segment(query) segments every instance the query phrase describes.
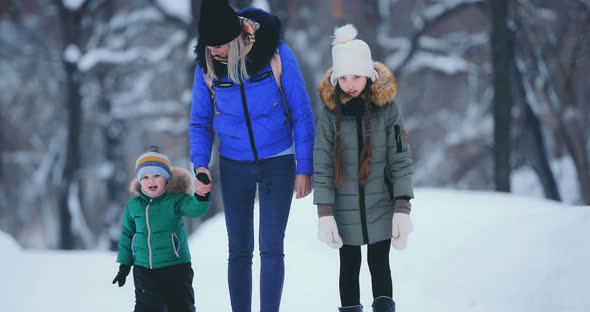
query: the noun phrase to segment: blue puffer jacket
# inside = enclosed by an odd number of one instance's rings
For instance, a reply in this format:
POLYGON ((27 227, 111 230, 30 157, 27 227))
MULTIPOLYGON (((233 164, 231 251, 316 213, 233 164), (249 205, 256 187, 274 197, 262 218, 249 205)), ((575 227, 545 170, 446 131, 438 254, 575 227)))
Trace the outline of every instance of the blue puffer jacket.
MULTIPOLYGON (((297 162, 297 174, 313 174, 313 145, 315 132, 314 123, 310 102, 295 55, 284 42, 280 40, 280 24, 277 18, 263 11, 256 9, 248 9, 237 14, 256 20, 261 26, 256 33, 256 42, 248 57, 248 66, 249 78, 241 84, 234 83, 225 76, 213 82, 216 104, 216 113, 211 99, 209 90, 204 80, 203 72, 207 70, 204 61, 204 46, 200 42, 197 46, 197 64, 193 87, 191 117, 189 132, 191 151, 191 159, 195 168, 202 166, 207 168, 210 159, 214 132, 219 136, 219 154, 232 160, 252 160, 263 159, 280 153, 295 143, 295 155, 297 162), (270 61, 277 47, 281 56, 282 68, 281 82, 293 124, 291 128, 280 92, 273 76, 270 61)), ((216 63, 216 74, 220 73, 217 66, 224 66, 216 63)))

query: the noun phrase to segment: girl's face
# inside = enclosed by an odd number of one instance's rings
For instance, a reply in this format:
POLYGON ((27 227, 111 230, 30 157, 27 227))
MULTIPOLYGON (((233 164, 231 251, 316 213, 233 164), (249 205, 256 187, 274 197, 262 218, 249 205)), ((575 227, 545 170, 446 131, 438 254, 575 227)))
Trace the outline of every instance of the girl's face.
POLYGON ((343 91, 352 97, 356 97, 361 94, 365 87, 367 83, 367 77, 359 75, 345 75, 338 78, 338 83, 342 91, 343 91))
POLYGON ((222 62, 226 62, 228 57, 229 44, 223 44, 225 45, 215 46, 207 46, 207 48, 210 52, 212 57, 216 60, 222 62))
POLYGON ((166 184, 166 180, 162 175, 148 173, 148 174, 143 175, 140 181, 141 188, 142 192, 152 198, 157 197, 164 191, 166 184))

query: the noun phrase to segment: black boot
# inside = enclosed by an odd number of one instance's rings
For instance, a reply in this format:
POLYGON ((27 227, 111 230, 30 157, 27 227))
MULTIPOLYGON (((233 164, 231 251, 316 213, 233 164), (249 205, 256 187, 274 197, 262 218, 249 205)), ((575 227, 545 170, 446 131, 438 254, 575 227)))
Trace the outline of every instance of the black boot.
POLYGON ((383 296, 382 296, 375 299, 372 305, 373 308, 373 312, 395 312, 395 303, 393 299, 389 297, 383 296))
POLYGON ((362 312, 363 310, 363 306, 361 305, 355 305, 357 306, 340 307, 338 308, 339 312, 362 312))

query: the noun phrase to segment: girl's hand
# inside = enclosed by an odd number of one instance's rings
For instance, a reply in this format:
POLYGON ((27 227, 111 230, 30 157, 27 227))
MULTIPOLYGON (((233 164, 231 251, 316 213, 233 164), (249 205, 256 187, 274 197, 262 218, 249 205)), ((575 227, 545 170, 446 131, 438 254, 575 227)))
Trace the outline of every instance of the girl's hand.
POLYGON ((394 213, 393 218, 393 234, 392 245, 395 249, 399 250, 403 250, 407 247, 408 237, 413 230, 413 226, 409 214, 403 213, 394 213))
POLYGON ((331 247, 337 249, 343 246, 343 242, 341 237, 339 234, 336 222, 334 216, 323 216, 319 217, 318 224, 318 239, 326 244, 331 247))

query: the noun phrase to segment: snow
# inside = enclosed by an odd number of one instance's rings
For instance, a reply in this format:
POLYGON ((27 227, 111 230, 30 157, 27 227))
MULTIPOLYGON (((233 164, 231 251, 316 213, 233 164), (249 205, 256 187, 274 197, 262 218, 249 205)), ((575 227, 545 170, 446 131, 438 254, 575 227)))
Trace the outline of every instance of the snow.
POLYGON ((186 0, 157 0, 158 4, 168 13, 172 15, 176 16, 182 20, 187 22, 191 20, 191 9, 190 5, 191 5, 190 1, 186 0))
POLYGON ((69 44, 65 49, 64 53, 64 57, 67 62, 72 63, 77 63, 80 58, 81 54, 80 50, 77 46, 73 44, 69 44))
POLYGON ((267 0, 253 0, 251 6, 252 7, 258 8, 271 13, 270 6, 267 0))
POLYGON ((79 9, 80 7, 86 0, 63 0, 64 6, 70 10, 71 11, 75 11, 79 9))
MULTIPOLYGON (((411 234, 408 249, 402 252, 391 251, 391 264, 398 310, 406 312, 432 311, 447 312, 532 312, 542 311, 583 312, 590 311, 590 304, 587 300, 587 283, 590 279, 590 213, 590 207, 572 206, 545 200, 507 194, 418 188, 412 214, 415 231, 411 234)), ((40 251, 22 250, 5 234, 0 233, 0 246, 3 256, 0 261, 0 288, 4 311, 79 311, 81 306, 86 311, 131 311, 134 301, 132 276, 122 289, 110 284, 118 268, 115 253, 100 251, 40 251)), ((286 277, 281 311, 335 311, 339 305, 338 284, 338 252, 325 246, 316 239, 316 215, 311 196, 294 201, 286 236, 286 277)), ((223 216, 219 215, 208 221, 190 239, 198 311, 231 311, 227 288, 227 240, 223 216)), ((365 261, 361 273, 361 299, 367 311, 371 302, 370 277, 365 261)), ((257 252, 254 257, 253 278, 254 283, 253 312, 259 309, 258 288, 259 260, 257 252)))
POLYGON ((458 56, 450 55, 440 55, 424 52, 417 52, 410 62, 406 70, 410 73, 416 72, 425 69, 429 69, 447 74, 448 75, 452 75, 460 73, 467 72, 470 66, 470 64, 464 59, 458 56))

